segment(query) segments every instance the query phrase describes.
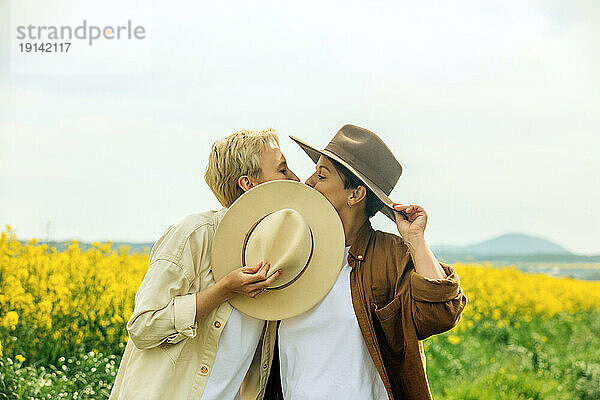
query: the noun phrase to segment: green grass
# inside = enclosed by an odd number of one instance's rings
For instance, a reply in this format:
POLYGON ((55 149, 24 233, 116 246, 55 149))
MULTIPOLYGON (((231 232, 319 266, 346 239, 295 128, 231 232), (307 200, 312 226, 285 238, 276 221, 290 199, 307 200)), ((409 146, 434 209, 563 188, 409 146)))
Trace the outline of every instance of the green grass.
POLYGON ((67 359, 60 357, 56 365, 43 365, 17 362, 8 357, 0 358, 0 399, 53 399, 108 399, 119 365, 120 357, 115 355, 107 356, 97 355, 91 352, 76 355, 67 359))
MULTIPOLYGON (((575 314, 560 314, 548 320, 537 318, 527 324, 523 323, 519 328, 496 325, 492 320, 482 320, 469 329, 459 333, 453 331, 429 339, 424 342, 428 359, 427 369, 434 400, 494 399, 597 400, 600 396, 600 313, 588 311, 575 314), (454 345, 447 340, 450 335, 460 337, 460 342, 454 345)), ((32 360, 26 360, 23 364, 5 356, 0 359, 0 399, 107 399, 116 374, 121 355, 104 356, 91 353, 72 354, 66 359, 61 357, 55 365, 41 365, 32 360)))
POLYGON ((600 312, 582 312, 577 314, 560 314, 546 321, 538 317, 528 324, 522 324, 519 328, 498 326, 490 321, 481 321, 469 330, 460 334, 461 342, 453 345, 446 340, 453 332, 447 333, 426 341, 428 361, 427 369, 430 385, 435 399, 537 399, 600 400, 600 312))

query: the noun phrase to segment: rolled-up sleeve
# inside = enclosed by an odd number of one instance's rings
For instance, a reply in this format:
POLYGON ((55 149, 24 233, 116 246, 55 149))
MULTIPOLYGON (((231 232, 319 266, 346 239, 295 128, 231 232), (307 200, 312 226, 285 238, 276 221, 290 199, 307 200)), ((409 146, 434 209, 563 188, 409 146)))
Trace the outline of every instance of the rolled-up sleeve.
POLYGON ((446 279, 431 279, 423 276, 412 270, 410 274, 410 285, 412 304, 412 311, 419 341, 432 335, 448 331, 456 325, 466 304, 467 300, 460 286, 460 280, 454 269, 448 265, 440 263, 446 274, 446 279))
POLYGON ((181 266, 171 260, 159 259, 150 263, 149 269, 136 296, 134 312, 127 325, 127 329, 131 339, 135 346, 140 349, 152 348, 163 343, 178 343, 186 338, 195 336, 197 329, 195 320, 196 310, 196 293, 189 294, 190 280, 181 266))
MULTIPOLYGON (((177 332, 176 336, 180 334, 184 336, 191 337, 195 336, 196 332, 195 318, 196 310, 196 294, 189 294, 187 295, 177 296, 173 299, 174 311, 174 321, 175 329, 177 332)), ((173 342, 178 339, 174 337, 169 337, 168 342, 173 342)))

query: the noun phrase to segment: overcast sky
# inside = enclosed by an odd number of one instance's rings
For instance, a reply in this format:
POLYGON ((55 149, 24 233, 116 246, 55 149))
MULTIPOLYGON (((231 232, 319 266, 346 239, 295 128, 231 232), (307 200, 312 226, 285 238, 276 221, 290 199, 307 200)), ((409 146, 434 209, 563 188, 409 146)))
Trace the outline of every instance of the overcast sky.
MULTIPOLYGON (((365 127, 381 135, 405 169, 391 197, 397 202, 421 204, 429 213, 427 237, 432 244, 469 244, 509 232, 522 232, 550 239, 577 253, 600 254, 600 3, 596 1, 404 2, 397 1, 239 2, 126 2, 127 6, 113 0, 95 4, 71 1, 42 2, 0 0, 0 224, 10 224, 21 238, 152 241, 181 216, 220 206, 202 179, 210 143, 239 129, 276 128, 291 169, 304 180, 315 166, 288 138, 292 134, 322 149, 343 124, 350 123, 365 127), (16 26, 27 23, 44 25, 79 24, 84 20, 102 26, 131 21, 146 28, 145 40, 74 44, 68 55, 47 54, 17 55, 16 26)), ((376 225, 389 230, 394 228, 377 216, 376 225)))

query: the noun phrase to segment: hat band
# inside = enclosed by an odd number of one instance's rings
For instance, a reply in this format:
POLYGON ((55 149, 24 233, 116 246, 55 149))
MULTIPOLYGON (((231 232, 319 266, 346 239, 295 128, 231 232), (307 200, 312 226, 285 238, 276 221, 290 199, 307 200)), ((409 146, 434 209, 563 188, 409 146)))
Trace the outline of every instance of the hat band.
MULTIPOLYGON (((285 288, 289 286, 297 280, 306 270, 312 258, 314 249, 314 239, 312 231, 309 225, 308 227, 309 231, 311 240, 311 244, 310 253, 305 265, 302 269, 293 279, 286 283, 282 285, 274 287, 269 287, 265 290, 279 290, 285 288)), ((250 230, 246 233, 241 251, 241 258, 242 264, 240 265, 246 266, 245 255, 246 246, 249 239, 252 233, 256 227, 263 219, 272 214, 273 213, 269 213, 261 218, 251 226, 250 230)))

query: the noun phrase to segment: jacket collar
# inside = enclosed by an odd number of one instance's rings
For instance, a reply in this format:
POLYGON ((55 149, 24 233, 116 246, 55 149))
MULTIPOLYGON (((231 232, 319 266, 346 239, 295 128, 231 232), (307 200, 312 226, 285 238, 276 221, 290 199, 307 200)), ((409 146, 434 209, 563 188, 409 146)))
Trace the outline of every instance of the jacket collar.
POLYGON ((350 249, 349 253, 355 260, 360 261, 364 260, 366 248, 374 231, 369 220, 367 220, 359 229, 356 236, 355 240, 350 249))

